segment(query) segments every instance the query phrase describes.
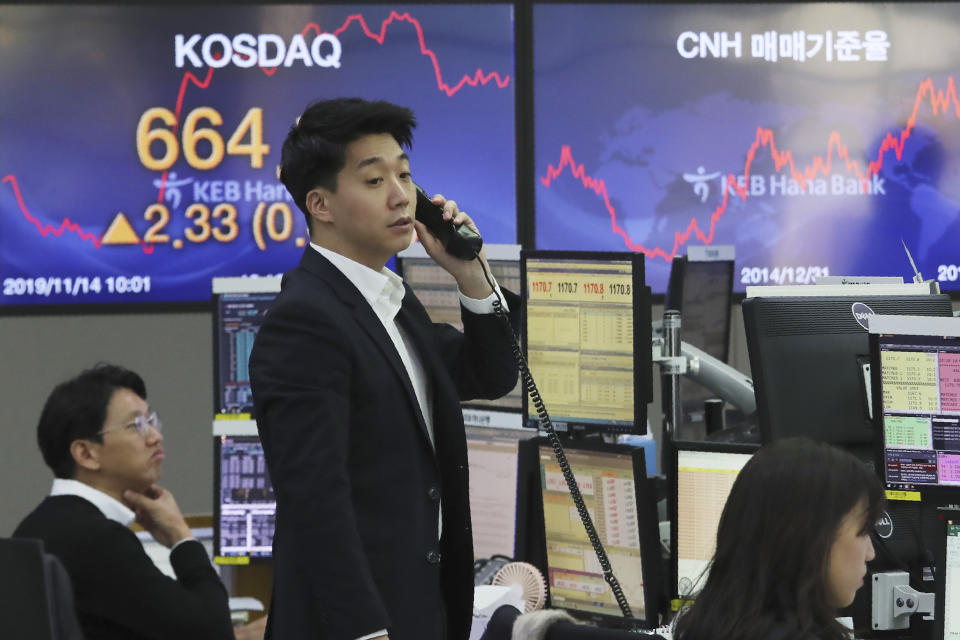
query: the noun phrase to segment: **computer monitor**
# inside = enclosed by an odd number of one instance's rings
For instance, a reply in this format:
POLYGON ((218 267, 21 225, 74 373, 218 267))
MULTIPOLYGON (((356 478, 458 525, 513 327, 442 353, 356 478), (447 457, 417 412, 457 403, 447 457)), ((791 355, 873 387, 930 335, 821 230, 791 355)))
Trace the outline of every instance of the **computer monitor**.
POLYGON ((214 439, 215 472, 214 539, 214 560, 221 564, 246 564, 253 560, 270 558, 272 554, 272 544, 276 518, 276 501, 267 468, 262 445, 256 435, 222 435, 214 439))
POLYGON ((920 490, 953 493, 960 498, 960 319, 922 319, 906 318, 885 318, 889 328, 871 322, 870 345, 874 416, 875 425, 883 437, 879 444, 877 461, 887 488, 891 490, 920 490))
POLYGON ((753 444, 675 441, 675 472, 671 475, 668 508, 671 524, 671 547, 672 597, 683 600, 693 598, 705 583, 709 565, 715 552, 717 529, 727 498, 740 471, 760 446, 753 444))
MULTIPOLYGON (((433 322, 450 324, 462 331, 461 308, 456 282, 450 274, 430 258, 420 244, 416 243, 397 255, 397 270, 414 292, 433 322)), ((522 386, 518 379, 517 386, 506 395, 496 400, 473 399, 463 402, 465 423, 469 426, 484 427, 519 427, 522 408, 522 386)), ((486 244, 484 248, 492 276, 502 288, 515 292, 520 292, 519 245, 506 245, 486 244)))
POLYGON ((878 437, 868 413, 866 386, 870 350, 865 318, 871 314, 886 315, 951 316, 952 310, 949 295, 862 295, 763 297, 746 298, 742 304, 748 349, 757 402, 757 411, 762 443, 791 436, 803 436, 843 446, 868 459, 873 460, 873 444, 878 437))
MULTIPOLYGON (((701 260, 691 256, 676 256, 672 262, 668 287, 663 308, 676 310, 681 313, 681 339, 723 362, 727 362, 729 351, 729 340, 734 272, 734 261, 721 259, 701 260)), ((685 377, 680 380, 680 395, 683 424, 704 422, 704 402, 718 395, 701 385, 685 377)))
POLYGON ((215 394, 214 405, 216 413, 233 418, 252 414, 252 397, 248 363, 255 336, 280 289, 280 277, 260 278, 214 278, 213 289, 215 302, 214 329, 215 394))
POLYGON ((279 2, 254 0, 234 3, 179 2, 176 8, 145 2, 0 2, 0 86, 3 90, 0 138, 0 308, 29 306, 31 315, 48 305, 80 305, 74 313, 144 312, 130 306, 148 303, 152 311, 187 301, 196 309, 208 299, 211 275, 276 274, 296 266, 310 236, 306 220, 275 173, 286 134, 309 102, 351 96, 392 102, 411 109, 420 123, 416 138, 416 177, 432 189, 457 198, 480 224, 486 242, 516 242, 518 195, 532 189, 532 172, 518 173, 518 130, 525 141, 533 123, 516 101, 530 99, 525 58, 516 56, 518 39, 529 42, 528 29, 518 27, 513 2, 279 2), (50 94, 53 87, 70 90, 69 108, 50 94), (57 175, 57 189, 48 188, 50 176, 57 175))
POLYGON ((530 437, 530 431, 466 427, 469 474, 469 494, 475 558, 487 558, 497 555, 515 558, 515 539, 517 504, 516 488, 517 484, 518 443, 530 437))
POLYGON ((941 511, 942 516, 938 568, 936 579, 936 607, 935 616, 937 632, 934 636, 946 640, 960 640, 960 510, 941 511))
MULTIPOLYGON (((529 367, 551 419, 558 430, 579 431, 599 431, 646 434, 647 403, 651 401, 650 294, 644 283, 644 255, 632 253, 525 251, 521 255, 521 272, 525 302, 523 345, 529 367)), ((525 425, 535 429, 539 423, 536 409, 525 394, 524 405, 525 425)))
MULTIPOLYGON (((525 479, 535 478, 536 490, 527 496, 534 504, 518 499, 518 515, 523 514, 524 539, 528 546, 518 553, 518 558, 537 565, 547 578, 549 599, 552 607, 562 609, 603 626, 628 627, 635 625, 654 626, 663 607, 662 571, 655 498, 652 484, 645 474, 643 449, 594 441, 583 441, 565 444, 566 455, 596 529, 634 617, 632 621, 624 618, 610 588, 604 580, 598 559, 584 528, 550 444, 545 438, 536 438, 521 445, 518 496, 523 496, 525 479)), ((518 526, 518 549, 521 549, 521 530, 518 526)))

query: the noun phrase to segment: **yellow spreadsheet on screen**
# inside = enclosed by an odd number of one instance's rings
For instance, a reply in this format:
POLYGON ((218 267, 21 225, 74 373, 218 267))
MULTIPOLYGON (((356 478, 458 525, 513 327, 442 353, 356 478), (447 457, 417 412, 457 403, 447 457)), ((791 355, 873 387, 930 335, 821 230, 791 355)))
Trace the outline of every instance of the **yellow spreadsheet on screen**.
POLYGON ((575 416, 579 421, 630 424, 635 420, 634 405, 633 277, 631 262, 609 261, 556 260, 544 261, 530 259, 527 263, 527 349, 529 365, 544 401, 556 423, 575 416))

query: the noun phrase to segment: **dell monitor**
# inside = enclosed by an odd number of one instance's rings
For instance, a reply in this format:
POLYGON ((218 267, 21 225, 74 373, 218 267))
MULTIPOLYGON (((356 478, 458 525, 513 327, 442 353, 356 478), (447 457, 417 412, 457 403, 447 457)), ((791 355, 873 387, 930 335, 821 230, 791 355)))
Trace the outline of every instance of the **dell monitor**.
POLYGON ((634 619, 625 619, 612 592, 604 579, 598 558, 589 540, 550 444, 544 437, 521 443, 518 476, 518 559, 532 563, 546 576, 550 605, 602 626, 624 628, 655 626, 663 607, 662 568, 654 488, 645 474, 643 449, 594 441, 579 441, 565 445, 566 456, 615 575, 619 582, 634 619))
POLYGON ((758 448, 756 444, 746 444, 674 441, 675 463, 670 482, 668 509, 671 523, 671 570, 673 578, 671 589, 672 596, 682 601, 695 597, 697 591, 705 584, 710 563, 715 551, 718 525, 729 494, 739 473, 758 448))
POLYGON ((889 490, 948 492, 960 497, 960 318, 884 318, 885 324, 871 321, 871 361, 874 419, 878 432, 882 433, 877 460, 889 490))
POLYGON ((247 564, 251 560, 272 557, 272 544, 276 518, 276 501, 267 468, 262 445, 256 435, 222 435, 214 439, 215 473, 214 538, 214 560, 220 564, 247 564))
POLYGON ((867 459, 873 459, 873 444, 878 437, 869 417, 866 389, 869 378, 867 371, 870 351, 865 318, 871 315, 951 316, 953 311, 948 295, 850 295, 831 296, 755 297, 745 299, 742 305, 751 370, 756 393, 758 418, 762 442, 793 436, 804 436, 842 446, 867 459))
MULTIPOLYGON (((728 360, 734 269, 734 260, 697 260, 690 256, 677 256, 672 261, 669 283, 665 297, 664 308, 680 311, 681 317, 681 339, 722 362, 728 360)), ((715 393, 688 378, 682 378, 680 382, 681 424, 705 422, 705 400, 717 397, 715 393)))
MULTIPOLYGON (((647 403, 651 401, 650 294, 644 283, 644 255, 632 253, 525 251, 521 255, 521 273, 525 304, 523 345, 529 367, 551 419, 557 429, 574 433, 591 431, 646 434, 647 403)), ((541 422, 535 402, 524 395, 524 414, 526 427, 537 428, 541 422)))

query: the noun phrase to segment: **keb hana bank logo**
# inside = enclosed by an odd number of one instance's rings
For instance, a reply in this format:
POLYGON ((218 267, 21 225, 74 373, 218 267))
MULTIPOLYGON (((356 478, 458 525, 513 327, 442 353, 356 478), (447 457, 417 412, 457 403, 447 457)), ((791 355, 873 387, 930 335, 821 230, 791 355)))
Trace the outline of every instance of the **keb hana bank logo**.
POLYGON ((177 68, 188 66, 195 68, 223 68, 231 65, 242 68, 258 66, 265 68, 290 67, 296 64, 306 67, 339 68, 342 51, 341 43, 335 34, 321 33, 310 39, 301 34, 295 34, 287 40, 276 34, 261 34, 241 33, 230 37, 221 33, 206 34, 174 34, 174 61, 177 68))

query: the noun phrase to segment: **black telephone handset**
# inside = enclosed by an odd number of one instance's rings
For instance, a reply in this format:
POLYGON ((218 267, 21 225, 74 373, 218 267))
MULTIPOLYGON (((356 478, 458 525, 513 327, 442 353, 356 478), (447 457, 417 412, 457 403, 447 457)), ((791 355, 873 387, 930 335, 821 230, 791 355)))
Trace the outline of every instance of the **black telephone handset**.
POLYGON ((443 220, 443 208, 433 202, 423 189, 419 185, 415 185, 417 190, 416 219, 424 224, 431 233, 441 242, 448 253, 457 258, 470 261, 476 257, 482 246, 482 237, 464 223, 458 227, 451 221, 443 220))

